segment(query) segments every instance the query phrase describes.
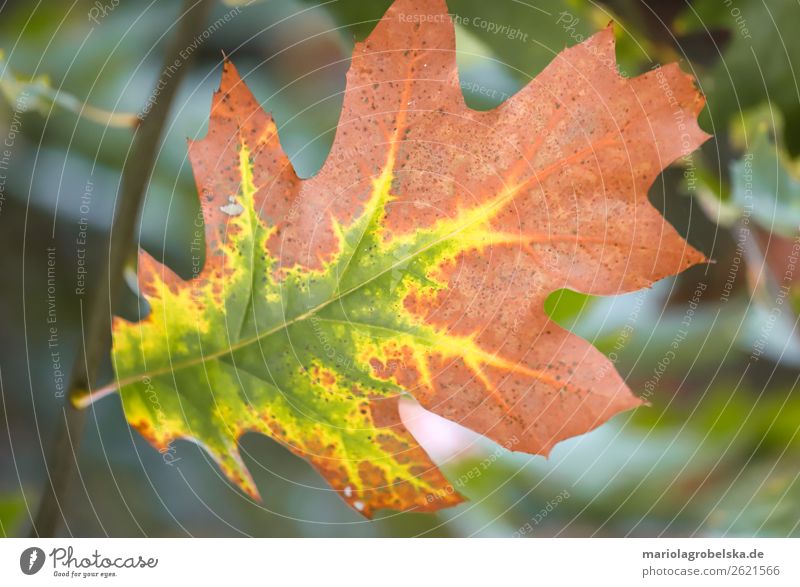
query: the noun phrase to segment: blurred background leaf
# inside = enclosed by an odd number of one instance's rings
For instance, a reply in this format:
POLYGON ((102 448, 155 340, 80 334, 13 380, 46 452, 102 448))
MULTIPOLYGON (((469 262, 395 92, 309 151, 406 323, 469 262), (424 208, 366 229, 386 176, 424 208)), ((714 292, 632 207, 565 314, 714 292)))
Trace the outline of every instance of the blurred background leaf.
POLYGON ((0 533, 4 537, 13 537, 21 522, 25 507, 24 501, 20 495, 14 494, 2 494, 0 497, 0 533))

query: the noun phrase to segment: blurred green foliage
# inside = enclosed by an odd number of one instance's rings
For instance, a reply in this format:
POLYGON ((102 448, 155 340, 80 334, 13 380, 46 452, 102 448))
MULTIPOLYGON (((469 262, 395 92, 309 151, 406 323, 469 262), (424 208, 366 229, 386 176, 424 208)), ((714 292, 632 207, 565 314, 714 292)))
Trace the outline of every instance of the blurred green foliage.
POLYGON ((0 533, 4 537, 13 537, 22 519, 25 507, 25 503, 21 495, 17 493, 0 494, 0 533))
POLYGON ((760 0, 738 0, 734 2, 719 2, 715 0, 695 0, 683 13, 677 27, 681 30, 704 31, 711 27, 722 27, 729 30, 728 42, 722 47, 713 47, 720 57, 713 68, 699 80, 709 99, 708 113, 714 126, 724 128, 728 122, 741 117, 742 113, 767 101, 772 102, 788 122, 787 135, 790 152, 800 154, 800 90, 798 85, 796 60, 800 52, 800 38, 796 33, 797 7, 794 2, 782 0, 767 3, 760 0))

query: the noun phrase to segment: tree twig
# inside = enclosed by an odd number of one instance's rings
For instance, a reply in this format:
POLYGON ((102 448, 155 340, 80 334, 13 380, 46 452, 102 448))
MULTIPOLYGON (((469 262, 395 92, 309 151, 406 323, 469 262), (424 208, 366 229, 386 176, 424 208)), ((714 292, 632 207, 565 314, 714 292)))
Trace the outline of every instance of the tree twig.
POLYGON ((123 171, 120 195, 110 234, 107 262, 102 279, 98 279, 87 309, 89 315, 83 334, 84 343, 73 367, 67 400, 57 424, 58 428, 46 464, 48 480, 29 533, 33 537, 52 537, 66 518, 62 507, 73 472, 77 465, 78 446, 85 426, 86 412, 70 406, 69 399, 78 389, 92 389, 98 367, 110 345, 111 314, 116 305, 121 287, 125 262, 134 246, 134 235, 141 206, 155 163, 166 120, 177 90, 187 71, 192 54, 185 51, 207 20, 215 0, 184 0, 176 32, 164 56, 162 74, 156 87, 152 105, 135 131, 134 142, 123 171))

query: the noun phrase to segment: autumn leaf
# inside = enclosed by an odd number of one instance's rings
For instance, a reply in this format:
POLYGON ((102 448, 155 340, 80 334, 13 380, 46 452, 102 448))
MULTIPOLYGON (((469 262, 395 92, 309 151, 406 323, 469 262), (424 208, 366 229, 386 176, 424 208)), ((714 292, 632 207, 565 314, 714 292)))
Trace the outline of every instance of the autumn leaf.
POLYGON ((411 396, 427 409, 517 450, 544 455, 560 440, 589 431, 616 414, 640 404, 605 356, 547 318, 542 302, 559 287, 604 295, 633 291, 705 260, 649 205, 646 192, 663 168, 707 140, 695 120, 705 101, 674 63, 629 80, 616 73, 612 27, 559 54, 535 80, 493 111, 473 111, 464 104, 457 73, 454 31, 443 0, 397 0, 364 43, 356 43, 333 148, 316 176, 300 180, 280 145, 276 126, 228 62, 214 98, 207 136, 188 147, 204 214, 207 250, 204 267, 188 282, 141 251, 138 283, 151 311, 138 323, 115 319, 113 343, 114 385, 75 399, 81 406, 111 390, 119 390, 128 421, 162 451, 177 439, 190 439, 204 446, 231 480, 255 498, 258 491, 237 450, 237 440, 249 430, 264 433, 311 462, 348 504, 368 516, 381 508, 423 511, 454 505, 462 499, 405 427, 397 412, 400 397, 411 396))

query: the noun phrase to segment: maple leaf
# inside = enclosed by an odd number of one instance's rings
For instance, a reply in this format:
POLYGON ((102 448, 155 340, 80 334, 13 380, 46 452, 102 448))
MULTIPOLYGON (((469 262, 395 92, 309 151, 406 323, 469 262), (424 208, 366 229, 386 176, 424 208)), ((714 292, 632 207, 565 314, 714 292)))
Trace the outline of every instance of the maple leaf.
MULTIPOLYGON (((191 439, 205 447, 232 481, 255 498, 258 491, 240 456, 236 441, 249 430, 264 433, 311 462, 346 502, 367 516, 382 508, 423 511, 454 505, 462 499, 405 427, 397 412, 400 398, 409 394, 427 409, 517 450, 545 455, 560 440, 589 431, 616 414, 640 404, 605 356, 549 319, 542 306, 547 294, 564 287, 592 294, 615 294, 636 290, 705 260, 648 204, 647 190, 664 167, 707 139, 695 120, 705 101, 675 64, 627 80, 616 73, 612 27, 563 52, 531 83, 493 111, 476 112, 465 106, 458 78, 453 27, 443 0, 397 0, 366 41, 355 46, 340 120, 331 153, 318 175, 300 180, 281 148, 274 120, 264 112, 230 63, 225 62, 220 89, 214 96, 207 137, 190 143, 190 156, 202 204, 207 244, 205 266, 188 282, 141 251, 138 282, 151 311, 140 323, 114 319, 113 358, 117 381, 105 390, 119 390, 128 422, 162 450, 176 439, 191 439)), ((75 401, 82 405, 102 395, 102 391, 75 401)))

